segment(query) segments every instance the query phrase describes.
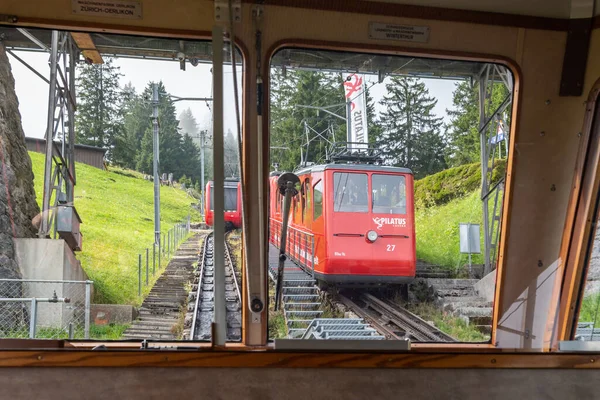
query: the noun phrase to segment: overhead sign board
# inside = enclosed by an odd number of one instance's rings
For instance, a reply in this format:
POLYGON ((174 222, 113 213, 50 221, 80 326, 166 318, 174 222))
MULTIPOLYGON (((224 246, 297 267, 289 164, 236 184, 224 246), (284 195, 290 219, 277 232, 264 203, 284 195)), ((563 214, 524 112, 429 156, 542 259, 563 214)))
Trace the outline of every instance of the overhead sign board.
POLYGON ((369 38, 373 39, 394 40, 417 42, 424 43, 428 42, 430 29, 426 26, 418 26, 404 25, 390 24, 374 22, 369 22, 369 38))
POLYGON ((113 1, 105 0, 72 0, 72 11, 74 14, 104 17, 136 19, 142 19, 142 4, 138 1, 127 1, 117 0, 113 1))

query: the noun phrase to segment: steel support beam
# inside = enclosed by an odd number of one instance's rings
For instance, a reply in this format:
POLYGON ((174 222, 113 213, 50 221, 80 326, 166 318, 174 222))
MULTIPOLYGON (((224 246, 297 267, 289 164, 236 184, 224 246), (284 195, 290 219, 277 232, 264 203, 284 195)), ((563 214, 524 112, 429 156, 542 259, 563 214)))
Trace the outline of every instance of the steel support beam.
POLYGON ((44 177, 44 187, 42 205, 42 219, 38 233, 38 237, 48 237, 53 230, 52 226, 54 218, 51 212, 61 200, 73 206, 74 196, 74 187, 76 181, 74 149, 75 139, 75 126, 74 122, 76 107, 75 82, 75 69, 78 56, 78 51, 69 33, 53 30, 50 51, 50 68, 49 91, 46 132, 46 153, 44 177), (56 139, 60 140, 60 144, 56 143, 56 139))
MULTIPOLYGON (((479 124, 481 175, 481 194, 483 221, 484 247, 484 274, 491 272, 496 266, 497 249, 498 245, 504 188, 504 177, 497 182, 493 181, 494 170, 497 166, 498 159, 502 158, 502 150, 503 143, 508 150, 509 135, 507 122, 513 98, 513 81, 509 71, 504 67, 491 64, 486 64, 481 71, 477 81, 479 86, 479 124), (498 89, 498 85, 505 86, 508 90, 509 94, 500 105, 493 109, 493 91, 498 89)), ((506 157, 509 151, 504 151, 506 157)))
POLYGON ((214 325, 212 341, 215 345, 220 346, 224 345, 226 340, 226 314, 225 291, 225 271, 224 222, 224 144, 223 127, 224 123, 223 116, 223 31, 222 27, 215 25, 212 32, 213 48, 213 162, 214 185, 213 187, 214 199, 213 205, 214 215, 214 304, 214 325))
POLYGON ((46 149, 44 179, 44 185, 42 207, 42 219, 40 227, 39 236, 44 237, 50 232, 50 217, 49 212, 52 193, 53 142, 54 136, 54 130, 55 100, 57 93, 57 65, 58 53, 59 31, 53 31, 52 35, 50 63, 50 72, 49 95, 47 114, 46 139, 46 149))

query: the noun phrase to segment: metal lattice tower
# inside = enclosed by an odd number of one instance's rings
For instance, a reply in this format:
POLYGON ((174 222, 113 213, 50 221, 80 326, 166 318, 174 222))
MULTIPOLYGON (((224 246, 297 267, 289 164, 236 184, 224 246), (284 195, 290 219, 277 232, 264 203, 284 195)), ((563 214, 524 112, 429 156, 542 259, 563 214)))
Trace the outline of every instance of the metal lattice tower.
POLYGON ((509 132, 511 107, 513 100, 513 80, 512 75, 506 67, 493 64, 485 64, 477 78, 479 86, 479 108, 480 112, 479 125, 479 131, 481 151, 481 197, 483 209, 484 241, 485 252, 484 257, 485 266, 484 275, 495 269, 498 251, 498 247, 505 179, 504 175, 495 182, 493 181, 494 173, 500 159, 508 156, 509 142, 509 132), (499 106, 493 109, 494 92, 499 90, 503 87, 508 88, 508 93, 499 106))
MULTIPOLYGON (((74 187, 76 183, 74 151, 75 137, 74 116, 76 109, 75 76, 75 66, 79 56, 79 51, 69 32, 53 31, 50 50, 50 69, 49 92, 46 138, 46 153, 44 179, 44 188, 42 210, 42 219, 39 231, 39 237, 48 237, 51 232, 55 213, 50 212, 59 202, 65 202, 72 205, 74 198, 74 187)), ((56 228, 54 228, 54 236, 56 236, 56 228)))

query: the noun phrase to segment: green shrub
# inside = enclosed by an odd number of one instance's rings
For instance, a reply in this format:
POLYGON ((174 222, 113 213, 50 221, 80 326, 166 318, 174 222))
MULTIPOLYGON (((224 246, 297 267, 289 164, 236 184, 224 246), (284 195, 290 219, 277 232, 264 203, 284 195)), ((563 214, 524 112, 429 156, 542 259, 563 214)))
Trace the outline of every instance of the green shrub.
MULTIPOLYGON (((474 163, 448 169, 426 177, 415 182, 415 204, 416 208, 426 208, 445 204, 455 199, 464 197, 480 189, 481 185, 481 172, 480 163, 474 163)), ((506 160, 497 160, 494 169, 494 173, 492 179, 492 184, 496 183, 505 175, 506 165, 506 160)))

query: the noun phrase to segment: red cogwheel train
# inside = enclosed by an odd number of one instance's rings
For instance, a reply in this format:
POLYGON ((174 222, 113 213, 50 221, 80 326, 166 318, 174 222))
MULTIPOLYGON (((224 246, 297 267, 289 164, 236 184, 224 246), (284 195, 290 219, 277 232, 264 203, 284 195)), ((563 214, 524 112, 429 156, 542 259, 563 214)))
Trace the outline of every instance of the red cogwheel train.
MULTIPOLYGON (((235 179, 226 179, 224 182, 224 209, 225 229, 230 230, 236 228, 241 228, 242 223, 241 208, 241 193, 239 180, 235 179)), ((205 193, 204 209, 205 217, 205 223, 209 226, 213 226, 214 222, 213 201, 214 203, 214 193, 213 189, 214 185, 213 181, 209 181, 206 186, 205 193)))
MULTIPOLYGON (((290 209, 287 249, 290 257, 314 275, 317 280, 336 285, 375 284, 407 284, 415 278, 416 256, 414 207, 414 178, 410 169, 375 165, 345 164, 328 164, 308 167, 297 172, 300 182, 297 194, 293 199, 290 209)), ((270 179, 270 242, 279 247, 282 220, 283 198, 278 189, 277 178, 281 173, 273 172, 270 179)))

